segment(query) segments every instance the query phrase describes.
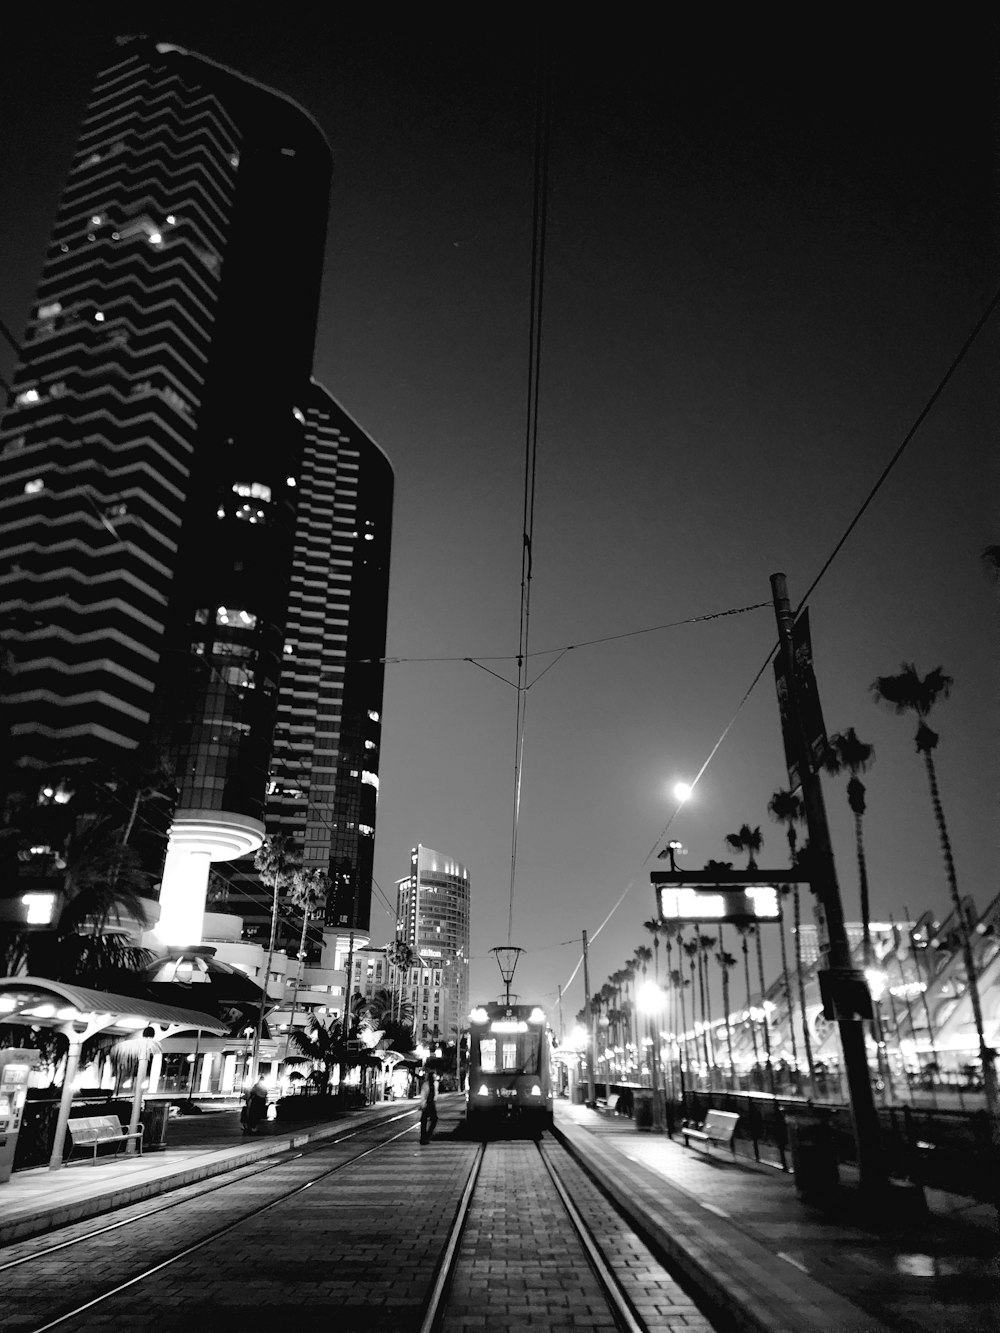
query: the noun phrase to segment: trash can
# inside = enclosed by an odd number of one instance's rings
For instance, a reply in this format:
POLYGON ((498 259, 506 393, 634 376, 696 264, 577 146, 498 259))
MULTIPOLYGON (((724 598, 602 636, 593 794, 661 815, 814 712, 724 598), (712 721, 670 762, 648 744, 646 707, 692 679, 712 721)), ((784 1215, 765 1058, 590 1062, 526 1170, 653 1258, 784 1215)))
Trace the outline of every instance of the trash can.
POLYGON ((166 1129, 169 1116, 170 1103, 166 1101, 147 1102, 140 1114, 140 1121, 143 1127, 142 1152, 165 1150, 166 1129))
POLYGON ((833 1110, 808 1106, 784 1106, 783 1112, 788 1132, 796 1190, 801 1199, 823 1201, 835 1194, 839 1186, 838 1166, 832 1127, 833 1110))
POLYGON ((651 1092, 641 1092, 634 1095, 634 1119, 636 1129, 642 1131, 652 1131, 654 1123, 653 1100, 651 1092))

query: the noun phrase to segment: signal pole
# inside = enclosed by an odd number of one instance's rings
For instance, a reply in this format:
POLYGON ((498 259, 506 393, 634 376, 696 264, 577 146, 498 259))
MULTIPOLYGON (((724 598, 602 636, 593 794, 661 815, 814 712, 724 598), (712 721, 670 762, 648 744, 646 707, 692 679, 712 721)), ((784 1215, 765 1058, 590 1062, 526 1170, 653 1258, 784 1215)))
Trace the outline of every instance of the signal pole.
MULTIPOLYGON (((785 574, 775 572, 770 579, 780 644, 780 658, 787 686, 785 727, 787 748, 796 761, 809 837, 809 875, 815 898, 821 962, 830 975, 831 993, 836 998, 836 980, 846 978, 853 970, 820 778, 812 758, 796 678, 796 666, 792 632, 794 619, 789 602, 785 574)), ((867 1192, 885 1191, 887 1176, 880 1146, 880 1128, 871 1084, 861 1018, 844 1018, 838 1011, 837 1018, 857 1145, 861 1188, 867 1192)))

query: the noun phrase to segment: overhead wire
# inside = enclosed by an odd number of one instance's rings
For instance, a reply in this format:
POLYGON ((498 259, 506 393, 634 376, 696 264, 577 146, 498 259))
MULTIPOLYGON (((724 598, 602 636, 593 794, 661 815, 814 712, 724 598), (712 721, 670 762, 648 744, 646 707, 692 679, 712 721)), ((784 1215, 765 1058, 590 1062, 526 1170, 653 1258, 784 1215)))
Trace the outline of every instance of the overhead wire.
MULTIPOLYGON (((971 329, 880 474, 813 579, 795 609, 794 615, 798 616, 842 549, 883 485, 901 458, 1000 304, 1000 288, 998 288, 971 329)), ((740 699, 732 715, 689 786, 693 792, 731 730, 745 705, 781 646, 775 642, 740 699)), ((592 942, 608 922, 634 886, 639 872, 635 873, 602 923, 590 938, 592 942)), ((680 802, 640 866, 640 870, 649 862, 657 846, 662 843, 674 820, 685 802, 680 802)), ((583 961, 582 954, 563 988, 564 994, 579 971, 583 961)), ((757 609, 772 603, 759 603, 745 609, 757 609)))
POLYGON ((510 877, 507 943, 512 939, 518 839, 526 718, 531 586, 533 570, 534 517, 537 469, 538 418, 547 223, 547 205, 552 103, 552 77, 551 48, 544 36, 540 44, 537 75, 534 156, 533 220, 529 314, 529 335, 522 526, 520 604, 517 673, 510 877))

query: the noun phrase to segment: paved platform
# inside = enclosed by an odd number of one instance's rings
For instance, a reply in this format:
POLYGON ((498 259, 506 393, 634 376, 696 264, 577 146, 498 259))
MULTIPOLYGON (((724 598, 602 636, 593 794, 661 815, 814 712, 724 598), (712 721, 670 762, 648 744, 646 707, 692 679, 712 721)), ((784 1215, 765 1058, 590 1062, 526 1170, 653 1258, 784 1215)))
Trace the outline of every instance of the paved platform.
POLYGON ((15 1172, 8 1183, 0 1185, 0 1246, 42 1234, 53 1229, 123 1207, 341 1132, 353 1122, 386 1117, 418 1106, 415 1099, 385 1103, 328 1119, 287 1127, 268 1121, 259 1135, 244 1137, 238 1108, 219 1109, 210 1106, 203 1114, 172 1118, 167 1125, 164 1149, 134 1156, 99 1157, 94 1165, 89 1158, 79 1158, 55 1172, 43 1167, 15 1172))
POLYGON ((960 1215, 954 1198, 936 1197, 925 1214, 908 1201, 900 1215, 879 1219, 861 1205, 854 1180, 847 1178, 836 1205, 822 1208, 799 1200, 791 1175, 717 1149, 685 1148, 680 1140, 637 1129, 631 1120, 560 1101, 556 1105, 556 1129, 648 1241, 675 1261, 681 1277, 728 1326, 763 1333, 842 1333, 894 1329, 917 1333, 954 1329, 967 1333, 996 1333, 1000 1328, 1000 1291, 996 1213, 971 1207, 960 1215))
MULTIPOLYGON (((931 1198, 932 1210, 882 1224, 858 1211, 849 1179, 841 1208, 828 1211, 799 1201, 791 1176, 714 1148, 709 1155, 662 1135, 637 1130, 632 1121, 561 1101, 556 1103, 556 1129, 648 1243, 671 1258, 683 1283, 723 1328, 768 1333, 881 1333, 886 1329, 923 1333, 953 1328, 966 1333, 996 1333, 1000 1328, 997 1228, 992 1210, 959 1207, 955 1199, 931 1198)), ((287 1130, 273 1122, 264 1138, 243 1138, 235 1108, 169 1121, 165 1150, 140 1157, 80 1162, 54 1173, 43 1168, 17 1173, 0 1188, 0 1245, 32 1237, 341 1132, 353 1125, 417 1109, 416 1101, 397 1101, 287 1130)))

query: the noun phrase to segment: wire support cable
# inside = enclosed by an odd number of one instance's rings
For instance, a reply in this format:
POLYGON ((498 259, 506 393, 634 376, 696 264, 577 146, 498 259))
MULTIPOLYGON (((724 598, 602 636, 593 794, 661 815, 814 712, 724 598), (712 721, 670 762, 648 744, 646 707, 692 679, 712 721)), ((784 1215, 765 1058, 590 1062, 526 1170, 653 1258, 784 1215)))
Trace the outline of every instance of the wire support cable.
POLYGON ((547 205, 552 105, 551 50, 544 40, 539 53, 534 154, 533 223, 529 312, 529 335, 522 526, 519 633, 517 659, 517 684, 511 841, 510 887, 508 910, 508 945, 512 937, 520 805, 522 787, 530 622, 530 600, 533 571, 534 520, 537 470, 538 418, 547 219, 547 205))

